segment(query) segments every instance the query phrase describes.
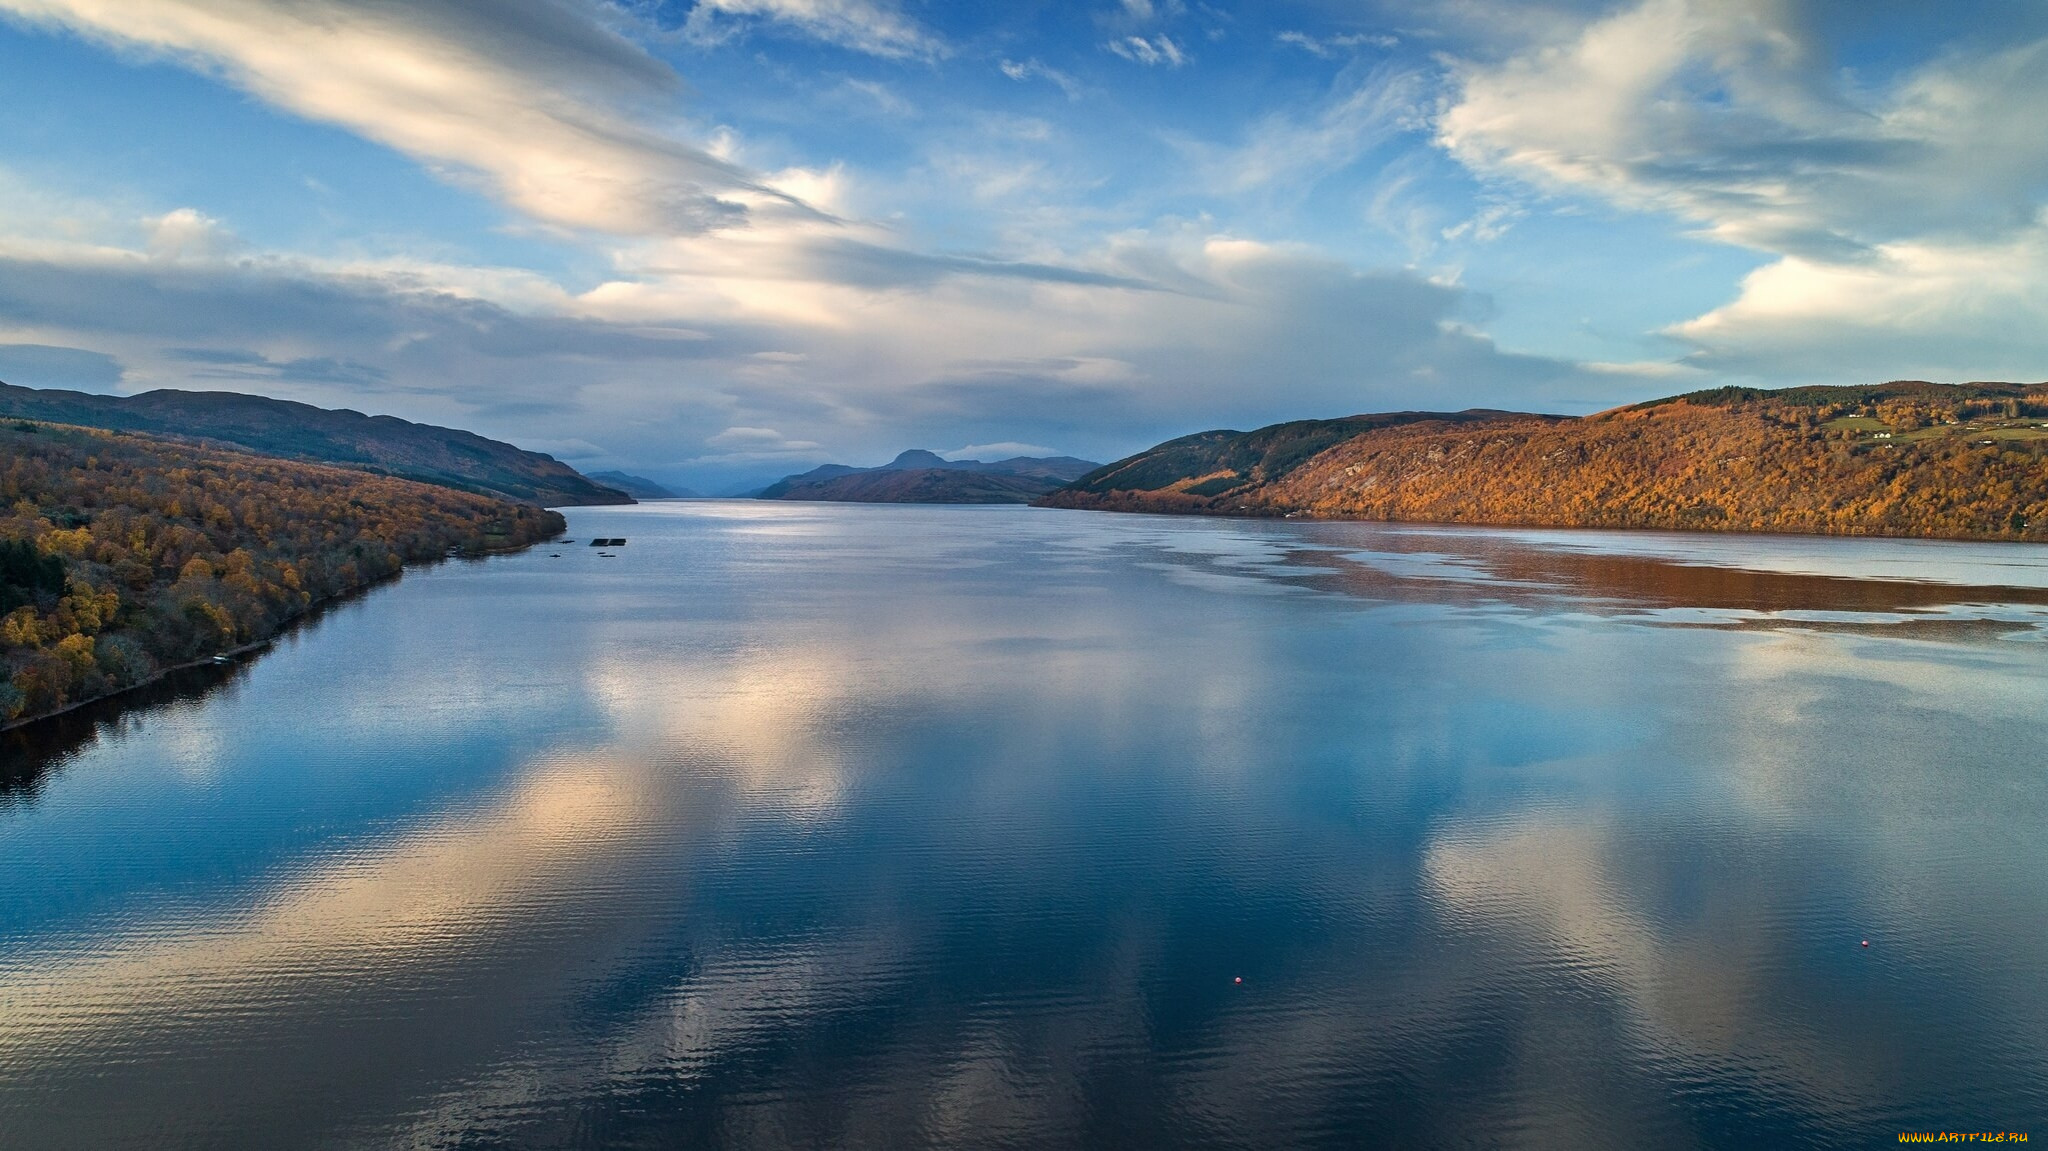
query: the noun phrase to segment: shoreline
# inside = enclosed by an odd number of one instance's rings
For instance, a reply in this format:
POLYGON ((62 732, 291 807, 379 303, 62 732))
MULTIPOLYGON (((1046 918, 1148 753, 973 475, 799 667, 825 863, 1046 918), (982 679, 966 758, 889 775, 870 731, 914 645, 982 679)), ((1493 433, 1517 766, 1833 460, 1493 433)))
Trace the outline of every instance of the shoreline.
POLYGON ((241 658, 269 647, 298 627, 312 622, 329 610, 401 580, 408 571, 437 565, 459 559, 481 559, 496 555, 515 554, 552 541, 548 539, 513 546, 489 548, 405 565, 397 572, 309 605, 305 610, 281 622, 279 627, 268 636, 196 659, 160 668, 148 677, 114 691, 71 702, 60 708, 0 724, 0 735, 14 733, 92 706, 118 701, 125 696, 157 686, 177 673, 219 666, 237 666, 252 662, 241 658))
POLYGON ((1086 511, 1103 513, 1298 522, 1390 524, 1419 526, 1542 530, 1663 532, 1683 535, 1797 537, 1820 539, 1878 539, 1906 541, 2048 545, 2048 540, 2015 537, 2009 534, 1941 534, 1894 532, 1875 530, 1826 531, 1781 529, 1755 525, 1721 527, 1615 523, 1569 523, 1528 520, 1443 520, 1327 515, 1305 510, 1214 509, 1191 507, 1144 507, 1036 501, 1027 506, 1044 509, 1086 511))

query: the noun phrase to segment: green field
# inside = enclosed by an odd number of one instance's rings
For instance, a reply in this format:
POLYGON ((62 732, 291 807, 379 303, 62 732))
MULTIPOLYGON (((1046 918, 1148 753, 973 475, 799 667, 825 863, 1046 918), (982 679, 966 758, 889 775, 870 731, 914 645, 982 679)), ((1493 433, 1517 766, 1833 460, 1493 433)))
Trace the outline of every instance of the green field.
POLYGON ((1859 438, 1867 441, 1880 440, 1899 443, 1956 438, 2007 441, 2027 441, 2048 439, 2048 422, 2035 418, 1995 419, 1978 419, 1955 424, 1942 424, 1910 430, 1895 430, 1875 416, 1841 416, 1823 425, 1830 431, 1846 431, 1859 433, 1859 438))

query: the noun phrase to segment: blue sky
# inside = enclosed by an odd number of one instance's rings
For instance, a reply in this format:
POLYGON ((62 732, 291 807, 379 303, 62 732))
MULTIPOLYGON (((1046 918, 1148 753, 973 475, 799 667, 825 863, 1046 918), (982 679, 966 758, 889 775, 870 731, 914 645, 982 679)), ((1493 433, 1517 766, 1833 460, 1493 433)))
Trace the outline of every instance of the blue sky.
POLYGON ((2032 2, 1709 0, 1196 3, 1176 0, 960 5, 878 0, 0 0, 0 380, 128 393, 163 386, 246 390, 474 428, 594 468, 621 467, 713 490, 831 460, 869 464, 910 446, 987 455, 1046 448, 1105 460, 1191 430, 1374 410, 1482 406, 1576 412, 1717 384, 2048 378, 2048 7, 2032 2))

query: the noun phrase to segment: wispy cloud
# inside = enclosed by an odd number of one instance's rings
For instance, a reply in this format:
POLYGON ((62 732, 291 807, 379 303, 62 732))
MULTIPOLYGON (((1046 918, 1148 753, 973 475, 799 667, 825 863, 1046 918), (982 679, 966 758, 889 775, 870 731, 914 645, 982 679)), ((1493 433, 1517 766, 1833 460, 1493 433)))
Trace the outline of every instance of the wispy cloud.
POLYGON ((1431 96, 1424 75, 1414 71, 1386 67, 1361 75, 1345 75, 1322 102, 1310 109, 1269 113, 1248 125, 1244 143, 1228 150, 1189 144, 1188 150, 1199 158, 1210 186, 1233 192, 1282 184, 1300 187, 1360 160, 1367 152, 1400 133, 1427 130, 1431 96))
POLYGON ((947 54, 947 47, 940 38, 896 9, 861 0, 697 0, 685 22, 684 33, 701 42, 719 42, 737 33, 751 23, 767 22, 846 49, 886 58, 936 58, 947 54))
POLYGON ((1023 82, 1036 78, 1043 79, 1054 84, 1071 100, 1078 100, 1082 93, 1081 85, 1070 76, 1041 62, 1035 58, 1022 61, 1003 59, 999 65, 1000 71, 1011 80, 1023 82))
POLYGON ((995 443, 971 444, 959 448, 936 453, 950 460, 975 460, 992 461, 1020 457, 1048 457, 1060 454, 1056 449, 1042 445, 1009 441, 995 443))
POLYGON ((1167 34, 1161 33, 1149 38, 1141 35, 1124 36, 1110 41, 1105 45, 1110 51, 1128 60, 1142 65, 1178 68, 1187 62, 1188 58, 1181 47, 1167 34))
POLYGON ((1391 49, 1400 44, 1398 37, 1382 34, 1348 33, 1317 37, 1301 31, 1283 31, 1274 36, 1277 43, 1294 47, 1323 58, 1331 58, 1364 47, 1391 49))

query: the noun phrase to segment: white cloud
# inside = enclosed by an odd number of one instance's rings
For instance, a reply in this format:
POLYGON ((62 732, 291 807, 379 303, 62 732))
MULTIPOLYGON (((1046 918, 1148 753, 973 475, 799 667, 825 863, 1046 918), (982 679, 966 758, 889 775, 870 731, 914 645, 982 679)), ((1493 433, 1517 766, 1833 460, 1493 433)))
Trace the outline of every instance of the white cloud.
POLYGON ((551 224, 628 234, 691 232, 741 220, 751 208, 790 208, 787 199, 688 139, 663 106, 674 101, 678 82, 670 70, 569 0, 505 0, 486 11, 452 0, 305 0, 287 5, 245 0, 0 0, 0 12, 66 29, 126 50, 166 55, 193 64, 300 116, 346 127, 461 179, 475 181, 524 214, 551 224))
POLYGON ((946 47, 940 39, 898 11, 862 0, 698 0, 685 22, 685 33, 703 42, 716 42, 732 35, 746 20, 764 20, 784 25, 819 40, 856 51, 887 58, 934 58, 946 54, 946 47))
POLYGON ((241 241, 219 221, 192 208, 182 208, 144 222, 149 232, 148 248, 155 257, 167 259, 217 259, 241 247, 241 241))
POLYGON ((950 460, 980 460, 989 462, 1018 457, 1050 457, 1062 454, 1053 448, 1040 445, 1012 441, 986 444, 972 444, 938 454, 950 460))
POLYGON ((1454 225, 1441 229, 1439 233, 1443 239, 1453 241, 1466 238, 1482 243, 1498 240, 1508 232, 1516 222, 1527 215, 1527 209, 1518 203, 1494 201, 1483 203, 1475 213, 1454 225))
POLYGON ((917 108, 888 85, 876 81, 848 79, 842 82, 841 89, 850 95, 872 103, 877 110, 889 116, 906 117, 916 114, 917 108))
POLYGON ((1150 38, 1140 35, 1125 36, 1112 40, 1105 45, 1110 51, 1130 61, 1148 66, 1164 65, 1170 68, 1178 68, 1188 61, 1180 46, 1168 35, 1162 33, 1150 38))
POLYGON ((106 245, 0 247, 0 340, 105 355, 126 389, 187 385, 202 378, 256 381, 270 394, 465 427, 517 442, 583 442, 620 466, 668 466, 699 487, 804 459, 884 457, 911 443, 1056 444, 1077 454, 1109 459, 1200 422, 1249 426, 1304 414, 1518 402, 1554 408, 1561 397, 1632 398, 1641 375, 1595 378, 1553 361, 1506 354, 1457 324, 1464 292, 1408 273, 1361 273, 1315 254, 1177 225, 1131 232, 1041 265, 931 256, 883 246, 880 229, 816 224, 811 232, 758 229, 649 242, 623 254, 618 279, 575 294, 530 273, 421 264, 325 263, 245 248, 229 257, 168 258, 106 245))
POLYGON ((1898 378, 2037 380, 2048 377, 2048 227, 2036 226, 2009 240, 1987 243, 1899 243, 1883 245, 1872 260, 1830 263, 1791 256, 1749 274, 1736 300, 1668 331, 1697 348, 1693 362, 1728 373, 1848 382, 1898 378))
POLYGON ((1007 77, 1015 81, 1024 82, 1034 78, 1042 78, 1054 84, 1071 100, 1078 100, 1081 94, 1081 87, 1075 79, 1060 71, 1044 64, 1035 58, 1023 61, 1001 60, 999 70, 1007 77))
POLYGON ((1588 193, 1625 208, 1674 215, 1705 237, 1779 257, 1744 280, 1739 299, 1670 331, 1698 348, 1694 363, 1769 376, 1849 378, 2032 376, 2048 363, 2048 312, 2043 309, 2043 190, 2048 184, 2048 39, 1991 49, 1949 48, 1887 78, 1860 79, 1832 67, 1830 46, 1819 43, 1791 7, 1772 0, 1643 0, 1489 63, 1457 66, 1457 92, 1438 122, 1440 145, 1477 172, 1558 193, 1588 193))
POLYGON ((2030 220, 2048 167, 2048 137, 2032 129, 2048 106, 2048 40, 1972 57, 1945 56, 1874 92, 1824 68, 1822 47, 1808 42, 1783 6, 1767 0, 1648 0, 1588 25, 1574 38, 1532 49, 1499 64, 1461 68, 1458 97, 1439 122, 1442 145, 1475 169, 1523 178, 1552 189, 1586 190, 1626 206, 1668 212, 1699 224, 1714 238, 1767 251, 1839 258, 1904 235, 2001 231, 2030 220))
POLYGON ((1361 47, 1388 49, 1396 48, 1400 42, 1397 37, 1383 34, 1350 33, 1318 37, 1299 31, 1283 31, 1274 36, 1277 43, 1294 47, 1323 58, 1331 58, 1361 47))
POLYGON ((812 456, 821 451, 821 445, 814 441, 790 439, 775 429, 740 425, 729 427, 704 439, 705 446, 716 450, 690 461, 695 464, 752 464, 784 461, 793 457, 812 456))
MULTIPOLYGON (((79 234, 51 240, 8 198, 0 252, 0 341, 110 356, 123 387, 175 386, 202 377, 259 380, 274 393, 468 427, 506 439, 589 444, 614 462, 740 473, 807 455, 865 459, 917 443, 1052 443, 1103 459, 1200 423, 1239 423, 1385 407, 1560 404, 1557 397, 1629 398, 1642 374, 1591 375, 1552 360, 1508 354, 1454 321, 1469 310, 1463 290, 1410 272, 1364 272, 1309 250, 1251 240, 1215 224, 1160 221, 1104 237, 1101 213, 1050 211, 1062 134, 1044 120, 981 117, 972 127, 981 152, 923 155, 947 211, 1000 202, 998 254, 920 252, 913 224, 863 213, 880 196, 858 170, 821 159, 766 172, 737 131, 686 131, 660 110, 676 98, 670 71, 568 0, 503 0, 486 21, 464 0, 160 1, 144 8, 100 0, 0 0, 0 9, 199 66, 298 114, 329 120, 487 184, 515 209, 545 223, 615 234, 573 237, 603 282, 573 290, 537 271, 412 260, 323 259, 238 245, 228 224, 195 209, 109 209, 79 234)), ((1217 163, 1259 188, 1319 177, 1412 123, 1426 96, 1412 76, 1346 77, 1312 113, 1256 121, 1247 146, 1217 163)), ((1163 33, 1143 40, 1164 67, 1186 58, 1163 33)), ((1030 58, 1004 74, 1060 81, 1030 58)))

